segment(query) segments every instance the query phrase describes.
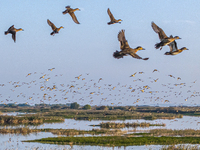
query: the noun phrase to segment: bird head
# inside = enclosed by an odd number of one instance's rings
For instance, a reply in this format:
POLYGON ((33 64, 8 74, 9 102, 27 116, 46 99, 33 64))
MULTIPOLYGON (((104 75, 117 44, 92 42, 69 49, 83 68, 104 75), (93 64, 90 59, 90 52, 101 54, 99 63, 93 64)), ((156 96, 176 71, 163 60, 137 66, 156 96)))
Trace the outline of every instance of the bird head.
POLYGON ((140 50, 146 50, 140 46, 139 46, 135 49, 140 50))
POLYGON ((184 48, 181 48, 181 50, 190 50, 185 47, 182 47, 184 48))
POLYGON ((182 39, 178 36, 175 36, 174 39, 182 39))

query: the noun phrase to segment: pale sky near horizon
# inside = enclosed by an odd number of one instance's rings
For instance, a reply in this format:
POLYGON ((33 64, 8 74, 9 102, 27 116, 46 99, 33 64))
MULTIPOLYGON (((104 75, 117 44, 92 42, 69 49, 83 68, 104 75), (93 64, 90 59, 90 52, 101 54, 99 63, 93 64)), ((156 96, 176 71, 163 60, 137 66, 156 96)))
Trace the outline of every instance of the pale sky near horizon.
POLYGON ((0 85, 5 85, 0 87, 0 99, 1 103, 9 103, 13 102, 20 103, 27 102, 30 104, 46 102, 47 103, 63 103, 76 101, 81 104, 104 105, 131 105, 142 104, 154 105, 158 104, 163 105, 199 105, 199 87, 200 83, 199 76, 200 72, 199 49, 200 2, 193 0, 189 1, 173 0, 162 1, 158 0, 150 1, 145 0, 141 1, 131 0, 124 1, 118 0, 103 1, 62 0, 56 1, 50 0, 36 1, 7 0, 0 3, 1 22, 0 27, 0 40, 1 44, 0 67, 1 72, 0 77, 0 85), (187 47, 190 51, 184 51, 180 54, 175 56, 167 56, 163 54, 170 49, 166 45, 161 51, 154 48, 155 43, 159 42, 158 36, 151 27, 152 20, 165 31, 166 35, 180 36, 183 39, 177 40, 178 48, 187 47), (122 29, 125 29, 125 35, 130 47, 134 48, 138 46, 143 46, 146 50, 137 52, 140 57, 149 57, 149 60, 145 61, 135 59, 130 56, 126 56, 121 59, 116 59, 112 56, 114 51, 119 50, 119 43, 117 39, 118 32, 122 29), (80 24, 75 24, 68 14, 64 15, 62 13, 68 4, 73 8, 80 8, 80 11, 75 12, 80 24), (4 36, 4 32, 12 25, 16 27, 25 29, 17 33, 16 38, 16 44, 12 39, 10 34, 4 36), (109 7, 115 18, 123 20, 121 24, 107 25, 109 21, 109 17, 107 13, 109 7), (49 35, 52 31, 50 26, 47 23, 47 19, 51 20, 57 27, 63 26, 59 33, 54 36, 49 35), (57 85, 57 91, 51 91, 41 88, 41 86, 51 87, 57 85), (140 91, 147 84, 151 89, 146 89, 144 93, 140 91), (43 97, 45 93, 48 95, 44 101, 43 97), (81 79, 74 78, 82 74, 81 79), (129 77, 136 72, 136 77, 129 77), (76 88, 68 89, 73 84, 76 88), (45 74, 45 79, 39 79, 45 74), (136 88, 136 93, 130 91, 136 88), (56 68, 52 71, 47 70, 51 68, 56 68), (166 88, 169 82, 171 87, 166 88), (154 95, 148 92, 155 91, 154 95), (152 73, 154 69, 160 70, 152 73), (175 78, 167 76, 172 74, 175 78), (145 72, 141 75, 137 72, 145 72), (174 84, 182 84, 182 85, 175 86, 174 84), (176 79, 181 76, 181 80, 176 79), (44 80, 50 78, 48 82, 44 80), (104 79, 99 82, 99 78, 104 79), (59 84, 65 84, 63 87, 59 84), (16 84, 20 86, 15 88, 16 84), (158 78, 157 82, 153 81, 158 78), (26 75, 32 73, 30 76, 26 75))

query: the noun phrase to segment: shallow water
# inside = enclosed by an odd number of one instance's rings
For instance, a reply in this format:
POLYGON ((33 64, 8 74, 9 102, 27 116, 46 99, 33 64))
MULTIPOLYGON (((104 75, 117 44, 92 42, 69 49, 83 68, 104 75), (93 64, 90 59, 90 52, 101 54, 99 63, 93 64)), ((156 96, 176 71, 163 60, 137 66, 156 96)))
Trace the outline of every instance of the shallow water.
MULTIPOLYGON (((107 122, 126 123, 130 123, 139 122, 137 123, 145 122, 155 124, 166 124, 166 126, 152 126, 143 128, 141 127, 137 127, 136 129, 139 130, 161 129, 180 129, 178 130, 185 129, 194 129, 199 130, 200 128, 200 117, 184 116, 182 117, 184 118, 179 118, 170 120, 166 119, 148 120, 139 119, 135 120, 127 120, 123 121, 119 120, 113 121, 95 120, 89 121, 83 120, 65 119, 65 122, 63 123, 57 123, 49 124, 47 123, 37 126, 37 128, 48 128, 61 129, 59 128, 66 129, 72 129, 85 130, 100 129, 100 127, 94 127, 89 125, 96 125, 101 123, 102 122, 107 122)), ((136 128, 129 127, 131 128, 124 128, 121 130, 132 130, 136 128)))
MULTIPOLYGON (((163 146, 159 145, 137 146, 118 147, 114 147, 92 146, 77 146, 75 145, 72 147, 68 145, 63 145, 45 144, 20 142, 24 140, 29 140, 42 138, 49 137, 57 137, 57 136, 47 132, 47 133, 43 132, 45 133, 32 133, 28 135, 14 134, 5 134, 7 135, 0 134, 0 150, 6 150, 4 149, 11 150, 16 150, 16 149, 20 150, 25 149, 30 150, 38 148, 38 149, 45 150, 49 149, 56 150, 62 150, 66 149, 77 150, 114 150, 120 150, 124 149, 129 150, 139 150, 143 149, 146 150, 150 149, 155 150, 159 149, 163 146)), ((139 122, 158 123, 160 124, 163 123, 167 125, 164 127, 160 126, 150 127, 141 128, 141 127, 136 128, 137 132, 147 131, 151 129, 193 129, 200 130, 200 117, 183 116, 183 118, 174 119, 170 120, 166 119, 159 119, 151 121, 141 119, 135 120, 131 120, 119 121, 121 120, 111 121, 96 120, 88 121, 85 120, 83 121, 71 119, 65 119, 65 122, 61 123, 55 123, 49 124, 45 123, 45 124, 37 126, 37 128, 48 128, 61 129, 59 128, 66 129, 72 129, 85 130, 100 129, 100 127, 96 127, 90 126, 88 125, 96 125, 102 122, 122 122, 127 123, 127 122, 131 123, 136 122, 141 123, 139 122)), ((124 128, 121 130, 131 130, 136 129, 134 128, 124 128)), ((26 126, 32 128, 36 128, 36 126, 26 126)), ((23 127, 23 125, 21 125, 17 127, 23 127)), ((5 127, 0 127, 3 128, 5 127)), ((11 127, 14 128, 16 127, 11 127)))

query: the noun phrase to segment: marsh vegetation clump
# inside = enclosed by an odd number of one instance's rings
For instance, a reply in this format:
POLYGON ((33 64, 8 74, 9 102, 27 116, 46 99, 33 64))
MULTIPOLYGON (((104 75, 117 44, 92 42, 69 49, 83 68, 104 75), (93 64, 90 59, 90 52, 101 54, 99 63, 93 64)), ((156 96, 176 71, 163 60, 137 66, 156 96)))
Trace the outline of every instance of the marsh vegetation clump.
POLYGON ((62 122, 64 122, 64 119, 60 117, 45 117, 32 114, 24 116, 0 116, 0 125, 12 125, 27 124, 36 125, 44 123, 62 122))
POLYGON ((95 126, 100 126, 102 128, 119 128, 132 127, 136 128, 137 127, 142 127, 157 126, 165 126, 165 124, 152 124, 144 122, 140 123, 122 123, 108 122, 102 122, 98 125, 92 125, 95 126))

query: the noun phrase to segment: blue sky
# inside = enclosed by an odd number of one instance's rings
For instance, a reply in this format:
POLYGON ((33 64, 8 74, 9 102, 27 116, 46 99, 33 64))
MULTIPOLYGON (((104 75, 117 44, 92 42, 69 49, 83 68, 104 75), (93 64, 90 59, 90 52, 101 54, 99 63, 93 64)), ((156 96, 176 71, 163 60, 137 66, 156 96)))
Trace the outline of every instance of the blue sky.
MULTIPOLYGON (((169 105, 178 104, 192 105, 199 104, 198 97, 190 97, 193 92, 198 92, 200 83, 199 78, 200 72, 198 68, 200 67, 199 58, 200 53, 199 48, 199 37, 200 33, 199 26, 200 22, 199 19, 200 13, 199 6, 199 2, 194 0, 189 1, 173 0, 162 1, 158 0, 150 1, 145 0, 141 1, 129 0, 125 1, 115 0, 105 1, 107 0, 98 1, 86 0, 66 1, 62 0, 56 1, 51 0, 36 1, 7 0, 0 3, 1 22, 0 27, 1 31, 0 40, 1 44, 0 67, 1 72, 0 77, 0 84, 6 84, 0 88, 0 97, 1 103, 15 102, 19 103, 26 102, 34 104, 43 101, 42 96, 45 92, 49 95, 57 95, 46 103, 66 103, 62 94, 59 90, 59 85, 63 83, 66 85, 71 84, 71 81, 76 81, 76 88, 85 84, 75 77, 82 74, 81 78, 86 78, 87 83, 85 87, 89 86, 89 81, 96 82, 102 87, 106 87, 100 91, 106 93, 107 100, 101 102, 97 96, 92 98, 86 94, 75 95, 71 92, 67 102, 72 102, 76 101, 82 104, 90 103, 96 105, 105 104, 124 105, 147 104, 154 105, 158 103, 162 105, 164 100, 169 100, 169 105), (155 102, 155 98, 147 98, 143 95, 143 101, 135 103, 136 99, 126 95, 128 93, 124 87, 124 96, 115 97, 110 95, 119 93, 111 93, 108 89, 105 84, 112 84, 113 87, 119 83, 135 88, 138 86, 149 85, 153 91, 160 91, 154 96, 164 98, 155 102), (154 48, 155 43, 159 42, 158 35, 152 30, 151 25, 152 20, 164 30, 167 35, 179 36, 183 39, 177 40, 178 48, 186 46, 189 50, 175 56, 167 56, 163 54, 170 49, 166 45, 161 51, 154 48), (119 50, 119 43, 117 39, 117 34, 121 29, 125 29, 125 36, 132 48, 139 46, 143 47, 147 50, 138 52, 138 55, 142 57, 149 57, 148 61, 138 60, 126 55, 123 59, 114 59, 112 55, 114 51, 119 50), (183 97, 176 97, 174 93, 167 99, 161 91, 165 89, 162 84, 169 83, 174 84, 183 82, 187 84, 182 88, 174 89, 174 92, 181 92, 183 97), (75 13, 80 23, 80 25, 74 23, 68 14, 64 15, 62 13, 68 4, 73 8, 80 8, 81 11, 76 11, 75 13), (11 35, 4 35, 4 32, 13 24, 18 28, 23 28, 24 30, 17 33, 16 43, 12 40, 11 35), (51 20, 57 27, 63 26, 59 33, 54 36, 50 36, 51 30, 47 23, 47 19, 51 20), (109 19, 107 11, 109 7, 115 18, 123 20, 121 24, 107 25, 109 19), (41 92, 40 87, 44 84, 48 86, 57 85, 57 91, 53 91, 53 94, 46 90, 41 92), (46 73, 50 79, 48 83, 44 83, 40 77, 46 73), (22 86, 23 82, 29 83, 35 81, 31 87, 22 86), (149 80, 149 76, 153 79, 160 78, 154 85, 149 80), (132 80, 141 78, 144 82, 136 84, 132 80), (176 80, 169 77, 170 74, 176 77, 181 77, 181 81, 176 80), (10 84, 19 81, 20 89, 14 88, 15 84, 10 84), (19 93, 26 93, 26 96, 19 98, 19 93), (136 72, 138 76, 131 78, 130 75, 136 72), (157 69, 160 71, 152 73, 153 69, 157 69), (56 68, 52 71, 47 71, 51 68, 56 68), (144 72, 140 77, 138 72, 144 72), (30 76, 26 77, 27 73, 32 73, 30 76), (104 79, 98 83, 99 78, 104 79), (39 95, 37 97, 32 94, 34 93, 39 95), (28 99, 34 97, 34 101, 28 99), (192 82, 197 80, 193 86, 192 82), (187 92, 190 88, 192 92, 187 92), (84 97, 84 101, 79 100, 84 97), (189 100, 185 101, 186 97, 189 100)), ((98 93, 96 88, 92 86, 89 91, 98 93)), ((137 93, 135 97, 142 96, 143 93, 137 93)), ((67 86, 64 89, 69 90, 67 86)))

